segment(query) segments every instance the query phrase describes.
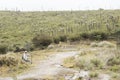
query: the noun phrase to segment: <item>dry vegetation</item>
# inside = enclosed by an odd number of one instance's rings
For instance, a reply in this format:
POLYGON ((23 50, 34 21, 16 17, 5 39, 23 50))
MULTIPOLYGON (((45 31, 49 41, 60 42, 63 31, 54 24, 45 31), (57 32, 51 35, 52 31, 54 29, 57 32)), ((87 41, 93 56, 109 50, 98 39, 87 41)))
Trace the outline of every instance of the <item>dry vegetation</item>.
MULTIPOLYGON (((75 12, 70 11, 62 12, 63 11, 49 12, 23 12, 1 11, 0 14, 0 75, 7 73, 11 73, 15 74, 21 72, 21 70, 28 69, 29 65, 29 64, 24 63, 21 58, 21 54, 19 52, 26 50, 30 51, 34 51, 31 53, 35 55, 33 61, 35 60, 39 60, 44 59, 44 58, 54 52, 50 52, 50 51, 55 49, 57 51, 64 51, 65 46, 62 48, 59 48, 62 42, 73 44, 77 44, 77 42, 81 42, 81 44, 83 40, 85 44, 88 44, 83 46, 85 47, 79 48, 74 46, 75 49, 76 47, 79 51, 79 55, 65 59, 63 66, 70 68, 88 70, 92 71, 97 70, 98 72, 107 73, 113 76, 114 80, 118 80, 120 71, 120 58, 119 53, 114 49, 116 49, 116 45, 113 41, 113 43, 102 40, 118 40, 116 39, 120 37, 120 10, 96 10, 94 11, 73 11, 75 12), (39 51, 36 50, 40 50, 42 49, 47 49, 43 52, 39 51), (12 52, 17 52, 19 53, 14 53, 12 52), (54 44, 52 45, 49 44, 54 44), (60 45, 58 46, 55 45, 60 45)), ((95 77, 98 75, 95 73, 91 73, 90 75, 91 77, 95 77)), ((72 48, 68 48, 71 49, 72 52, 72 48)))
POLYGON ((22 72, 24 68, 24 70, 25 70, 29 68, 29 64, 28 64, 23 61, 22 62, 22 57, 20 56, 22 56, 19 52, 18 54, 12 53, 7 53, 9 54, 1 55, 0 56, 0 75, 3 76, 10 76, 18 74, 22 72))
POLYGON ((27 71, 31 68, 29 67, 33 67, 36 66, 37 62, 38 62, 46 58, 50 55, 55 54, 55 51, 53 50, 44 50, 40 51, 34 51, 29 53, 32 55, 32 63, 35 63, 33 64, 29 63, 31 62, 26 62, 23 60, 22 59, 22 53, 24 52, 18 53, 10 53, 12 52, 2 55, 0 55, 0 75, 3 76, 15 76, 25 71, 27 71))
POLYGON ((72 68, 78 70, 82 70, 89 71, 92 73, 89 73, 89 75, 91 78, 92 79, 96 77, 100 74, 105 74, 105 73, 113 77, 110 78, 113 80, 120 80, 118 79, 120 76, 118 75, 120 72, 120 55, 115 55, 117 54, 115 44, 111 43, 107 41, 102 41, 104 42, 98 42, 94 44, 95 45, 97 46, 93 46, 93 43, 90 45, 89 44, 89 48, 87 47, 86 49, 82 50, 80 50, 78 55, 68 58, 64 60, 64 64, 63 65, 68 68, 72 68), (99 44, 101 45, 102 43, 102 46, 99 46, 99 44))

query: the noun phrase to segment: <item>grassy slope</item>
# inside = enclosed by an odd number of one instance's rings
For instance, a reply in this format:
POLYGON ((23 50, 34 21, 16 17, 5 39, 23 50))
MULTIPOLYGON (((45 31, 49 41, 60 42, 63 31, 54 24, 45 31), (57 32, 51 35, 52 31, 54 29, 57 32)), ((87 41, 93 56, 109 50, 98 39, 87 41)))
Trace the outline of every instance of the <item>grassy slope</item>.
POLYGON ((10 48, 17 45, 22 47, 24 46, 26 42, 30 42, 34 35, 44 33, 52 36, 67 35, 72 36, 70 35, 79 34, 82 32, 89 32, 96 31, 109 32, 109 31, 113 32, 120 29, 120 18, 119 20, 120 15, 119 13, 120 11, 118 10, 110 11, 101 10, 97 11, 85 11, 65 12, 20 12, 2 11, 0 13, 0 43, 6 43, 8 44, 10 48), (107 25, 110 28, 108 29, 107 30, 107 25))
POLYGON ((8 47, 13 47, 16 45, 23 47, 24 46, 26 42, 30 42, 33 37, 37 34, 45 33, 46 34, 53 36, 58 36, 63 35, 65 34, 70 36, 76 34, 74 35, 79 34, 82 32, 86 32, 86 33, 94 31, 98 31, 107 32, 105 33, 113 32, 113 33, 120 29, 120 18, 119 20, 120 15, 120 11, 119 10, 116 10, 112 11, 85 11, 67 12, 17 12, 1 11, 0 14, 0 44, 3 43, 7 44, 10 46, 8 47), (108 26, 109 28, 106 27, 108 26))

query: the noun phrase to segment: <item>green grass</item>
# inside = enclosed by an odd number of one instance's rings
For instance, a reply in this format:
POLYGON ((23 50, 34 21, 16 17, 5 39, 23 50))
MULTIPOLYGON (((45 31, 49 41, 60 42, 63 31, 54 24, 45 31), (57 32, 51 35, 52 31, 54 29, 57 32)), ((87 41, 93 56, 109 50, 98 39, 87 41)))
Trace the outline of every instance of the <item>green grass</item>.
POLYGON ((120 18, 119 20, 120 14, 120 10, 96 10, 92 11, 76 11, 72 12, 66 11, 57 11, 51 12, 53 11, 43 12, 19 12, 5 11, 1 11, 0 14, 0 43, 4 43, 8 45, 10 51, 11 50, 15 50, 16 45, 17 46, 21 48, 25 46, 27 42, 28 43, 31 43, 31 40, 38 34, 44 34, 48 35, 54 39, 56 38, 58 39, 59 37, 61 41, 66 41, 66 38, 71 41, 77 41, 81 39, 93 39, 98 40, 105 39, 106 37, 106 33, 108 37, 108 34, 117 33, 120 28, 120 18), (64 35, 66 36, 63 36, 64 35))
MULTIPOLYGON (((60 11, 36 12, 24 12, 4 11, 0 11, 0 54, 6 53, 6 51, 15 51, 16 47, 21 48, 26 48, 30 47, 34 49, 35 48, 32 41, 38 35, 44 37, 47 35, 48 37, 46 38, 44 39, 40 37, 38 37, 39 40, 37 41, 41 40, 41 41, 37 43, 41 44, 37 46, 40 46, 40 48, 42 43, 43 44, 42 49, 43 48, 47 46, 51 43, 56 43, 57 45, 60 41, 63 42, 67 42, 68 39, 71 42, 79 41, 84 40, 97 40, 97 41, 109 39, 109 37, 114 37, 112 36, 119 37, 120 31, 120 10, 94 10, 92 11, 73 11, 75 12, 67 11, 60 11), (46 42, 50 41, 51 42, 47 43, 46 42), (4 46, 4 45, 8 47, 7 48, 5 47, 4 46), (49 38, 50 36, 50 39, 47 39, 47 38, 49 38), (46 39, 48 40, 46 41, 45 41, 46 39), (43 42, 45 42, 44 45, 43 42)), ((97 65, 98 69, 102 69, 99 67, 104 67, 99 60, 94 60, 93 63, 93 64, 88 62, 92 59, 91 58, 95 59, 95 58, 99 56, 94 56, 94 52, 88 51, 89 52, 84 52, 81 54, 80 55, 83 60, 80 60, 76 61, 76 65, 74 62, 75 59, 72 57, 65 60, 66 63, 64 65, 68 67, 77 67, 89 70, 95 69, 97 68, 93 66, 94 64, 97 65), (83 63, 86 62, 86 59, 88 59, 87 62, 89 63, 86 63, 91 65, 89 66, 85 66, 87 65, 83 63), (80 63, 81 61, 81 65, 80 63)), ((119 70, 119 65, 113 65, 115 66, 110 66, 108 67, 111 72, 118 72, 119 70)), ((40 60, 45 58, 46 54, 44 53, 35 52, 39 54, 33 54, 38 55, 40 56, 34 56, 36 59, 37 61, 37 58, 40 59, 40 60)), ((96 48, 102 48, 104 45, 101 46, 101 44, 95 43, 94 47, 95 49, 97 45, 98 47, 96 48)), ((114 64, 118 63, 119 58, 111 61, 110 63, 114 63, 114 64)), ((27 65, 22 65, 18 68, 22 69, 27 65)), ((109 50, 115 46, 110 44, 107 46, 111 47, 109 50)), ((1 68, 3 68, 0 70, 6 70, 8 69, 4 67, 0 67, 1 68)), ((15 68, 12 68, 13 72, 18 69, 15 68)), ((5 59, 3 59, 1 63, 2 63, 2 66, 5 59)), ((106 54, 104 54, 105 56, 106 58, 106 54)), ((37 44, 36 41, 34 42, 37 44)), ((7 60, 8 62, 10 61, 8 60, 7 60)))

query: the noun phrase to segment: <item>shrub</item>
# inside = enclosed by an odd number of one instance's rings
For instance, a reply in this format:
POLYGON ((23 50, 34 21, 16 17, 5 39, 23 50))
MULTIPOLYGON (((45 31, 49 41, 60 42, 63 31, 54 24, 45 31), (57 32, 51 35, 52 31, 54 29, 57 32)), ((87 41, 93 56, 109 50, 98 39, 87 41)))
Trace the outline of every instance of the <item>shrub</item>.
POLYGON ((54 37, 56 38, 53 38, 54 43, 59 44, 60 40, 60 38, 58 37, 54 37))
POLYGON ((97 31, 92 31, 94 32, 82 33, 81 32, 80 36, 83 40, 84 39, 97 40, 106 40, 108 37, 108 33, 97 31))
POLYGON ((14 52, 20 52, 20 48, 18 47, 17 46, 14 52))
POLYGON ((118 75, 114 73, 113 75, 112 73, 112 78, 117 78, 118 76, 118 75))
POLYGON ((120 71, 120 66, 115 65, 111 67, 110 70, 114 72, 120 71))
POLYGON ((100 67, 102 63, 101 62, 99 59, 92 59, 90 62, 96 67, 100 67))
POLYGON ((82 59, 79 59, 75 61, 75 67, 79 69, 89 70, 93 70, 93 68, 94 68, 92 64, 90 64, 90 62, 86 60, 82 59), (88 67, 88 65, 89 65, 89 66, 88 67))
POLYGON ((120 79, 120 75, 117 73, 113 73, 111 78, 113 79, 111 80, 119 80, 120 79))
POLYGON ((67 36, 66 35, 62 35, 61 37, 60 35, 60 41, 62 42, 66 42, 67 40, 67 36))
POLYGON ((119 37, 116 35, 120 35, 120 30, 119 30, 115 32, 110 35, 117 37, 115 38, 119 37))
POLYGON ((32 40, 33 44, 36 48, 44 49, 44 48, 48 47, 48 44, 49 46, 52 42, 52 38, 50 36, 43 34, 44 35, 39 35, 35 36, 32 40))
POLYGON ((95 72, 90 72, 92 73, 89 73, 90 78, 93 78, 98 77, 99 74, 95 72))
POLYGON ((18 64, 18 59, 14 57, 16 56, 13 55, 4 55, 0 56, 0 66, 12 66, 10 65, 15 66, 18 64))
POLYGON ((11 51, 9 52, 13 51, 14 51, 14 50, 13 46, 8 46, 8 51, 11 51))
MULTIPOLYGON (((10 53, 4 55, 0 55, 0 69, 1 67, 0 71, 6 74, 7 73, 9 72, 10 73, 12 74, 17 72, 18 73, 19 73, 24 70, 29 68, 29 64, 23 61, 21 57, 23 55, 19 54, 12 53, 8 52, 10 53), (3 68, 3 69, 2 70, 2 68, 3 68), (4 70, 4 68, 5 68, 5 69, 4 70), (11 73, 11 72, 12 72, 13 73, 11 73)), ((15 80, 16 80, 16 79, 15 78, 15 80)))
POLYGON ((104 32, 96 31, 95 32, 91 32, 90 35, 90 39, 95 40, 106 40, 108 38, 108 34, 104 32))
POLYGON ((86 64, 85 60, 82 60, 80 59, 75 62, 75 66, 79 68, 80 69, 85 69, 86 67, 86 66, 85 62, 86 64))
POLYGON ((80 36, 82 39, 89 39, 89 34, 87 33, 81 33, 80 36))
POLYGON ((76 41, 80 41, 80 36, 78 35, 71 35, 73 36, 69 36, 69 40, 72 42, 76 41))
POLYGON ((107 63, 108 66, 120 65, 120 56, 116 57, 113 57, 108 60, 107 63))
POLYGON ((4 44, 0 44, 0 54, 6 54, 8 49, 8 46, 4 44))
MULTIPOLYGON (((17 52, 21 52, 26 50, 29 51, 30 50, 25 49, 26 48, 15 47, 14 53, 15 52, 16 53, 17 52)), ((31 52, 33 49, 31 46, 30 49, 31 52)))
POLYGON ((65 59, 64 62, 63 66, 70 68, 73 68, 74 67, 75 59, 74 57, 69 57, 65 59))

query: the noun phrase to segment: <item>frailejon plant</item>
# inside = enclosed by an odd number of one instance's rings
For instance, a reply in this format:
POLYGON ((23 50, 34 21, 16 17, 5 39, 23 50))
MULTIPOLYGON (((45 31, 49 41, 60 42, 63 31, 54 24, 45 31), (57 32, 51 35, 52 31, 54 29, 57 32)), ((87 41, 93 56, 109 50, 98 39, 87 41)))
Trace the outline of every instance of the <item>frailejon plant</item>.
MULTIPOLYGON (((20 47, 24 45, 25 45, 25 41, 31 41, 36 35, 37 34, 42 35, 40 34, 45 34, 51 37, 58 37, 62 40, 61 41, 66 41, 64 35, 67 35, 67 39, 69 39, 68 36, 70 36, 74 34, 76 35, 83 34, 82 37, 86 39, 88 38, 89 39, 102 40, 107 38, 105 37, 110 35, 106 35, 106 34, 113 34, 120 30, 120 10, 96 10, 93 11, 72 11, 72 13, 68 11, 48 12, 19 12, 5 11, 1 11, 0 14, 1 15, 0 18, 0 42, 3 43, 8 43, 9 45, 20 44, 19 48, 20 47), (102 34, 94 33, 95 31, 97 32, 101 32, 105 33, 105 36, 104 34, 102 34), (91 37, 88 36, 92 35, 91 36, 91 37), (64 36, 64 40, 61 39, 63 39, 64 36)), ((70 38, 74 41, 75 40, 77 40, 76 37, 75 37, 70 38)))

